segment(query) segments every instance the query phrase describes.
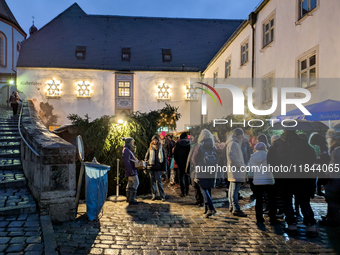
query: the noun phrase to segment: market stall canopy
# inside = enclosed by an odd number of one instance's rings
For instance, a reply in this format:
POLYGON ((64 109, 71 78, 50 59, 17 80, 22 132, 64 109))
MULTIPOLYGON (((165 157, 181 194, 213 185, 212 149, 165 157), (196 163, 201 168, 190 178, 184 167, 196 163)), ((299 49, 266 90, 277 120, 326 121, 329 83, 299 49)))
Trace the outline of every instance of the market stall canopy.
POLYGON ((308 121, 321 121, 336 120, 340 120, 340 101, 328 99, 319 103, 312 104, 304 107, 313 115, 304 115, 301 111, 300 109, 295 109, 291 111, 287 112, 287 114, 285 115, 280 115, 272 118, 274 119, 278 119, 281 121, 285 119, 307 120, 308 121))

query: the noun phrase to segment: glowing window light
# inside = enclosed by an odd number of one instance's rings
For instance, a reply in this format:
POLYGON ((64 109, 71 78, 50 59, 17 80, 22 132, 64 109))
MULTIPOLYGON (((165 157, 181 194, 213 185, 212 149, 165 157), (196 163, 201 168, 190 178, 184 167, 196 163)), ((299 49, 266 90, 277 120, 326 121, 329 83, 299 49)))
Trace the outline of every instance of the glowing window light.
POLYGON ((62 85, 60 81, 53 78, 53 79, 46 82, 46 92, 48 97, 59 97, 61 94, 61 85, 62 85))
POLYGON ((171 92, 170 94, 170 92, 171 86, 167 84, 163 83, 157 86, 158 91, 157 95, 157 99, 167 100, 170 99, 171 92))
POLYGON ((192 84, 189 84, 185 86, 185 99, 188 100, 197 100, 198 98, 198 90, 196 86, 192 84))
POLYGON ((77 89, 77 96, 80 97, 90 97, 91 95, 91 88, 92 84, 88 81, 80 81, 76 83, 77 89))

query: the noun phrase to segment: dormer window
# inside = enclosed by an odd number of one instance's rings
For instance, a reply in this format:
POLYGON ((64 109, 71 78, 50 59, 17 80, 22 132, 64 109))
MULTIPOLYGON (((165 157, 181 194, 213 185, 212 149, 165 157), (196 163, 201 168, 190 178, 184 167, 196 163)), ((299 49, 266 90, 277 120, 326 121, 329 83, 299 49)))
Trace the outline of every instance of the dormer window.
POLYGON ((122 61, 130 61, 131 53, 131 48, 129 47, 123 47, 122 50, 122 61))
POLYGON ((86 53, 86 46, 77 46, 76 48, 75 55, 77 59, 85 59, 86 53))
POLYGON ((172 58, 172 56, 171 49, 162 49, 163 62, 171 62, 172 58))

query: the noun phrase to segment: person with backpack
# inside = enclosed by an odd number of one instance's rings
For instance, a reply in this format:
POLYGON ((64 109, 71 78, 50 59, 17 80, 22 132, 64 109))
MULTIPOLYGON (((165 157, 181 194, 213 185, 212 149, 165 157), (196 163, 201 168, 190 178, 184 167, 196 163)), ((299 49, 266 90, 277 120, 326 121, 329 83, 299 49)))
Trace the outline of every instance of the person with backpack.
POLYGON ((154 135, 145 156, 145 160, 147 168, 150 172, 150 178, 152 193, 152 201, 157 200, 157 189, 160 197, 164 203, 165 201, 165 197, 162 180, 161 181, 162 175, 167 169, 167 155, 161 144, 157 135, 154 135))
POLYGON ((128 182, 126 188, 126 194, 127 200, 125 201, 131 204, 139 204, 136 200, 137 189, 139 185, 138 172, 138 171, 135 167, 135 163, 137 159, 134 152, 134 139, 130 137, 126 137, 128 138, 122 138, 122 140, 126 142, 122 151, 123 162, 124 164, 125 174, 128 179, 128 182))
POLYGON ((187 159, 190 152, 190 141, 189 141, 187 136, 188 136, 186 132, 185 132, 180 135, 180 139, 176 144, 174 150, 174 159, 176 162, 178 166, 179 172, 179 180, 181 192, 181 197, 188 195, 189 191, 189 176, 185 173, 187 159))
POLYGON ((240 168, 245 166, 244 158, 241 147, 244 135, 244 131, 240 128, 233 129, 233 131, 231 136, 227 139, 226 146, 226 153, 228 168, 228 181, 230 182, 229 187, 228 196, 229 204, 229 208, 230 212, 232 212, 234 216, 245 217, 247 216, 240 208, 238 201, 239 192, 242 182, 245 182, 246 174, 245 172, 241 172, 240 168))
POLYGON ((11 105, 13 111, 13 115, 16 115, 18 110, 19 101, 21 101, 22 103, 22 101, 19 96, 17 91, 13 91, 11 97, 10 95, 9 101, 11 105))
POLYGON ((214 142, 213 136, 209 130, 205 129, 201 131, 198 140, 198 145, 196 146, 192 156, 192 160, 194 167, 195 174, 194 177, 194 181, 199 185, 204 198, 205 204, 205 210, 206 218, 216 214, 216 211, 213 204, 212 197, 211 189, 215 187, 216 177, 216 172, 208 172, 209 167, 215 167, 218 162, 218 153, 216 148, 214 142))

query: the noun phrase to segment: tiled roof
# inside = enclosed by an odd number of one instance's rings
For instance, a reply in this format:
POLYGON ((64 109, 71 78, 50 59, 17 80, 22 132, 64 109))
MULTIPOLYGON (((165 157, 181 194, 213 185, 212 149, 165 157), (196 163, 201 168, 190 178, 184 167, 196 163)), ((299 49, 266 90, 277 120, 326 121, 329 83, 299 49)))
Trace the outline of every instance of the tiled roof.
POLYGON ((23 29, 22 29, 9 8, 5 0, 0 0, 0 18, 2 18, 13 24, 13 25, 17 27, 17 29, 25 35, 27 35, 26 34, 23 29))
POLYGON ((208 63, 244 20, 191 19, 185 18, 165 18, 88 15, 76 4, 74 4, 42 28, 23 43, 18 62, 18 67, 43 67, 100 69, 109 70, 124 70, 137 71, 142 70, 163 71, 203 71, 208 63), (122 61, 121 52, 122 47, 131 47, 131 54, 130 61, 122 61), (77 46, 86 46, 85 59, 77 59, 75 53, 77 46), (170 62, 163 62, 162 49, 171 49, 172 58, 170 62))

